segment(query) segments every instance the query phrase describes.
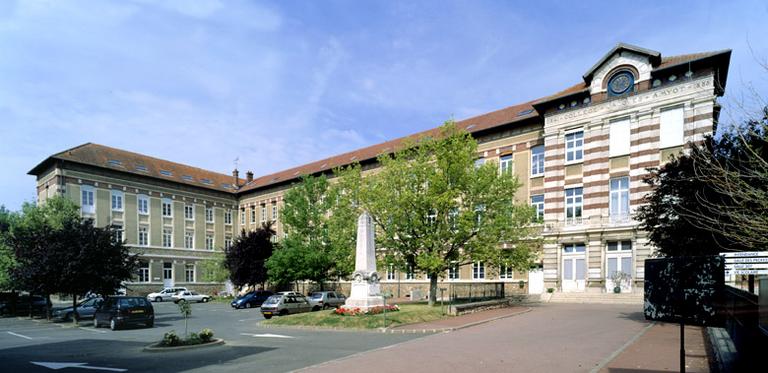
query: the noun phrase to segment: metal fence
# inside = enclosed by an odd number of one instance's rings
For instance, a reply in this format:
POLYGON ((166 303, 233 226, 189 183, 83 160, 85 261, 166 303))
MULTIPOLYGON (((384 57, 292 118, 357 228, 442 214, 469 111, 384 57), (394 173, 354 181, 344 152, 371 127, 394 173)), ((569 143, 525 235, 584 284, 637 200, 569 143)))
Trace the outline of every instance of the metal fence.
POLYGON ((450 302, 468 302, 481 301, 495 299, 501 299, 505 297, 505 284, 502 282, 495 282, 491 283, 454 283, 448 284, 447 290, 448 294, 446 294, 450 302))

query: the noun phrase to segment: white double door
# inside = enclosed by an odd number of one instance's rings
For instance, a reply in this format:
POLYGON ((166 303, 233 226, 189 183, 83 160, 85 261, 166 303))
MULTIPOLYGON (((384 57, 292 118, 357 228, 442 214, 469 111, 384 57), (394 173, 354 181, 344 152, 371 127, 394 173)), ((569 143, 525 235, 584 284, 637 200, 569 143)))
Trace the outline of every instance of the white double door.
POLYGON ((562 292, 577 292, 585 290, 586 264, 585 256, 582 252, 580 255, 564 255, 562 261, 562 292))
MULTIPOLYGON (((610 254, 606 256, 606 291, 613 292, 615 287, 617 286, 612 279, 612 274, 616 272, 622 272, 630 276, 633 274, 632 265, 632 253, 625 253, 623 254, 610 254)), ((632 282, 630 277, 628 279, 619 284, 622 292, 630 292, 632 282)))

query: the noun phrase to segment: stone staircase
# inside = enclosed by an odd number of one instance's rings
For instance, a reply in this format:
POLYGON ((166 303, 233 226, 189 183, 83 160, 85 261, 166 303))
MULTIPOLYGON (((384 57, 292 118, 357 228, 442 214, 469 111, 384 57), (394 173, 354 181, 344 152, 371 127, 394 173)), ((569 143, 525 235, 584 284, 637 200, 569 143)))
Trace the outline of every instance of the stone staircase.
POLYGON ((555 292, 551 294, 544 294, 541 301, 555 303, 584 303, 607 304, 617 304, 640 305, 644 303, 643 293, 622 293, 618 294, 610 293, 591 293, 587 292, 581 293, 555 292), (547 295, 552 295, 547 301, 547 295))

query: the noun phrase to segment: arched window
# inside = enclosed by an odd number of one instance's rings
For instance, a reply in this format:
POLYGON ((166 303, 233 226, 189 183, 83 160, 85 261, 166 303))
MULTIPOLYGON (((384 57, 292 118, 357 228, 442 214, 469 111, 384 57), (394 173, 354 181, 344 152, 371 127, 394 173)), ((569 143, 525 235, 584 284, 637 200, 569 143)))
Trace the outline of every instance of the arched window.
POLYGON ((614 74, 610 79, 607 86, 609 96, 617 96, 624 95, 633 91, 634 83, 634 76, 631 72, 626 70, 622 70, 614 74))

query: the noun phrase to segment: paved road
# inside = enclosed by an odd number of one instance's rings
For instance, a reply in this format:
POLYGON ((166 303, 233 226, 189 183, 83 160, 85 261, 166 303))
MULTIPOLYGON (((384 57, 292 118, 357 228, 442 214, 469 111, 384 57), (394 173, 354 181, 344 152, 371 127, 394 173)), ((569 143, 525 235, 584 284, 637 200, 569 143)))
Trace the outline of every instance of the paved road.
MULTIPOLYGON (((233 310, 227 305, 210 303, 206 304, 193 304, 193 314, 189 321, 189 331, 198 331, 203 327, 209 327, 227 341, 227 345, 169 353, 151 353, 142 351, 143 347, 160 339, 165 332, 172 330, 183 333, 184 323, 173 303, 155 303, 156 321, 154 328, 133 328, 114 332, 104 328, 94 329, 84 322, 80 328, 69 327, 69 323, 51 323, 11 318, 0 318, 0 372, 51 372, 46 368, 31 362, 82 362, 92 366, 140 372, 178 372, 182 371, 219 372, 237 371, 282 372, 289 371, 326 361, 420 337, 419 335, 397 335, 369 332, 344 332, 273 329, 260 327, 258 323, 263 319, 257 309, 233 310), (280 338, 264 334, 275 334, 290 338, 280 338)), ((70 368, 63 371, 85 371, 70 368)))
POLYGON ((587 372, 608 360, 611 355, 644 329, 648 324, 643 320, 640 306, 572 304, 547 304, 536 307, 530 312, 520 315, 449 333, 438 334, 400 344, 307 368, 308 372, 348 372, 364 367, 366 372, 403 372, 408 371, 431 372, 587 372))

